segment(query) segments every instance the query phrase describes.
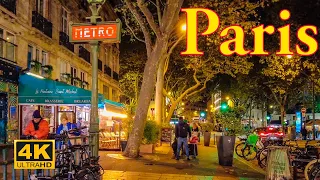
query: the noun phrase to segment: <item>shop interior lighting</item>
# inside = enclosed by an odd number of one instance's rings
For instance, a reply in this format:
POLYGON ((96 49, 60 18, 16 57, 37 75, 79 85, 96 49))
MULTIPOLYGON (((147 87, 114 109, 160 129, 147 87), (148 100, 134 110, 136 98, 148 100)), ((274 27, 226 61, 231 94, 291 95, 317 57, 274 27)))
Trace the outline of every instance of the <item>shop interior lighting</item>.
POLYGON ((44 79, 45 78, 41 76, 30 72, 25 73, 27 74, 40 79, 44 79))

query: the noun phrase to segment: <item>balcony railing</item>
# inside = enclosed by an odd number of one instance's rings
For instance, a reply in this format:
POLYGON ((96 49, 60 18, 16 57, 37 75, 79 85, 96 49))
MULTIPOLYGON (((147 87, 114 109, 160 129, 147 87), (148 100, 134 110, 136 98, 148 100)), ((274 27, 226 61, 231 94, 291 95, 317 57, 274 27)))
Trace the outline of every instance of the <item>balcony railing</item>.
POLYGON ((104 74, 105 74, 111 77, 111 73, 112 71, 110 67, 106 65, 104 67, 104 74))
POLYGON ((17 46, 18 45, 16 45, 5 40, 1 38, 0 39, 0 57, 13 62, 16 62, 15 58, 15 54, 17 46))
POLYGON ((78 8, 83 9, 84 9, 87 13, 89 9, 89 5, 87 0, 80 0, 80 7, 78 8))
POLYGON ((0 0, 0 5, 2 6, 13 13, 16 14, 16 0, 0 0))
POLYGON ((90 63, 90 52, 82 46, 79 46, 79 57, 84 59, 86 62, 90 63))
POLYGON ((74 52, 74 44, 69 42, 69 37, 66 33, 62 32, 60 32, 59 37, 59 44, 64 46, 71 51, 74 52))
POLYGON ((101 72, 102 70, 102 62, 99 58, 98 60, 98 68, 101 72))
POLYGON ((52 23, 36 11, 33 11, 32 14, 32 27, 34 27, 41 31, 42 32, 49 37, 52 38, 52 23))
POLYGON ((117 81, 119 81, 119 77, 118 72, 117 74, 114 70, 113 72, 113 79, 117 81))

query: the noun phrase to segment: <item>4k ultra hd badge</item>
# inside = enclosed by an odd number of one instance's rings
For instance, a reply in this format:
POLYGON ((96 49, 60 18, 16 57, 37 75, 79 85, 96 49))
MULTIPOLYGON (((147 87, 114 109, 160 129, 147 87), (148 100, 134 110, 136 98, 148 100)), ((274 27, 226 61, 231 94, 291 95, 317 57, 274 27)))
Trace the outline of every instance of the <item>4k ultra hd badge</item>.
POLYGON ((55 141, 53 140, 15 140, 14 143, 14 168, 17 169, 55 169, 55 141))

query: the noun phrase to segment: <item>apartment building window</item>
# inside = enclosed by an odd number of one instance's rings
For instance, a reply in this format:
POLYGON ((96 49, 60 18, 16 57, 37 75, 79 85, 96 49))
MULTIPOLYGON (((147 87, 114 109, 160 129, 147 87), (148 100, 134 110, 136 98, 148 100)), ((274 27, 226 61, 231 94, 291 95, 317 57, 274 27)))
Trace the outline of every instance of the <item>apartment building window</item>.
POLYGON ((44 0, 36 0, 36 11, 43 16, 44 16, 44 0))
POLYGON ((42 52, 42 61, 41 62, 43 66, 46 65, 48 65, 48 56, 47 52, 43 51, 42 52))
POLYGON ((103 94, 106 99, 109 99, 109 87, 105 85, 103 85, 103 94))
POLYGON ((67 63, 65 61, 61 60, 60 61, 60 72, 61 74, 66 73, 67 73, 67 63))
POLYGON ((40 50, 38 49, 36 49, 36 59, 34 60, 39 61, 40 59, 40 50))
POLYGON ((62 15, 61 24, 62 25, 61 30, 63 32, 66 34, 68 34, 68 14, 65 8, 62 8, 62 13, 61 11, 62 15))
POLYGON ((13 61, 15 61, 15 55, 16 45, 14 44, 15 40, 15 35, 5 30, 0 28, 0 57, 13 61))
POLYGON ((71 80, 72 78, 71 83, 73 85, 75 85, 75 82, 73 78, 76 78, 77 76, 77 69, 75 67, 71 67, 71 80))
POLYGON ((113 89, 112 90, 112 100, 114 101, 118 101, 117 91, 113 89))
POLYGON ((33 46, 29 45, 28 46, 28 53, 27 57, 28 67, 30 67, 30 64, 33 59, 32 60, 33 56, 33 46))
POLYGON ((81 81, 87 81, 87 73, 80 71, 80 77, 81 81))

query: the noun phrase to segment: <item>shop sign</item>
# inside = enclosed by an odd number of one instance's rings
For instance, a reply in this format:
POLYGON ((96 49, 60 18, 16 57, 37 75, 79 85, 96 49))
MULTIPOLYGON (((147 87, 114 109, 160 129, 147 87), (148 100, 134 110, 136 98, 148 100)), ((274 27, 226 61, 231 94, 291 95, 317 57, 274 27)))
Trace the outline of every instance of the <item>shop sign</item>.
POLYGON ((91 97, 68 97, 70 98, 64 97, 30 97, 32 98, 26 97, 19 97, 19 103, 24 104, 90 104, 91 102, 91 97))
POLYGON ((76 94, 78 93, 78 89, 76 88, 57 88, 55 89, 36 89, 34 94, 76 94))
POLYGON ((70 35, 70 42, 78 42, 80 43, 94 41, 102 41, 110 43, 120 42, 121 32, 121 22, 119 21, 114 21, 112 22, 106 22, 98 23, 97 25, 93 25, 89 23, 70 23, 69 33, 70 35))
POLYGON ((288 149, 287 147, 273 146, 272 146, 268 148, 267 166, 266 177, 267 180, 275 180, 282 179, 291 180, 292 178, 290 168, 289 156, 288 149))

